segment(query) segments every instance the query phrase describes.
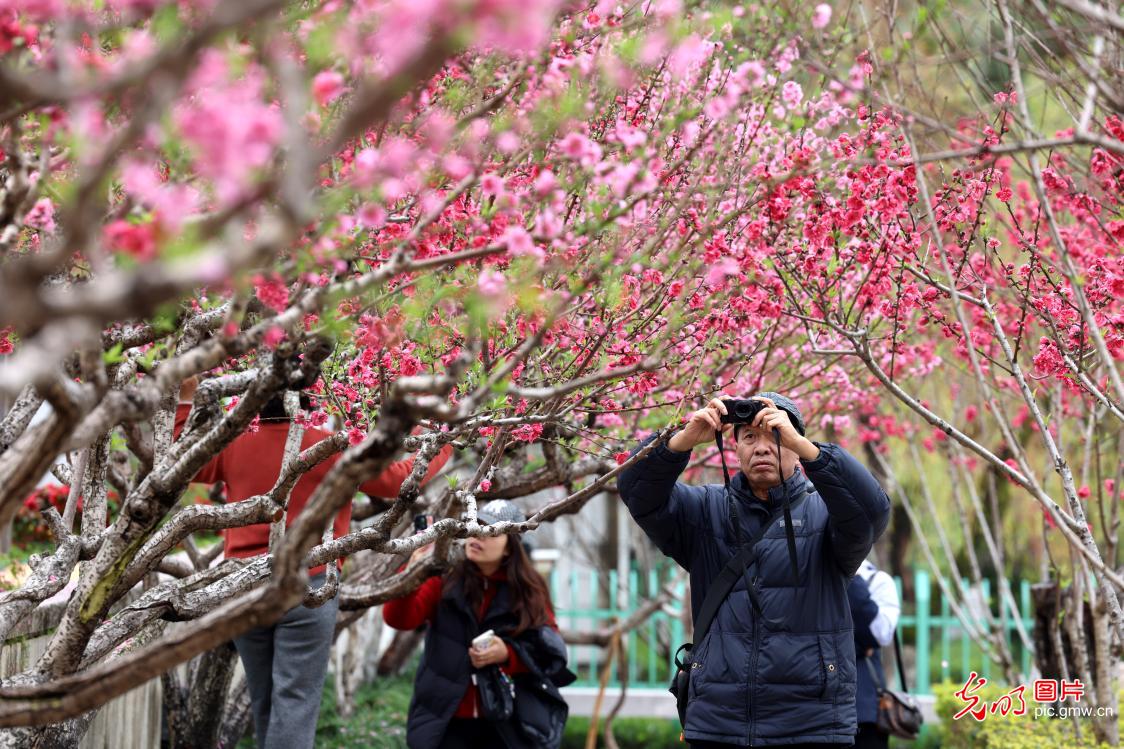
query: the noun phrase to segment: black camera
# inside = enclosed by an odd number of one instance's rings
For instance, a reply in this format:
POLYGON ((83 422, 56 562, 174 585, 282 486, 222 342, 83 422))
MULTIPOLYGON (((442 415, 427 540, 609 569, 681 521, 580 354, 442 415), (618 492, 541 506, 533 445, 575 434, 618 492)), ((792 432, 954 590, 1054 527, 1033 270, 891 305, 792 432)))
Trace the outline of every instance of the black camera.
POLYGON ((727 413, 721 416, 721 423, 728 424, 751 424, 761 410, 766 407, 765 403, 751 399, 725 399, 721 402, 725 405, 727 413))
MULTIPOLYGON (((726 406, 727 413, 721 416, 720 423, 737 425, 752 424, 760 411, 768 405, 764 402, 752 399, 723 399, 722 403, 726 406)), ((785 409, 781 408, 788 416, 790 421, 799 433, 803 435, 804 431, 800 425, 799 419, 785 409)))

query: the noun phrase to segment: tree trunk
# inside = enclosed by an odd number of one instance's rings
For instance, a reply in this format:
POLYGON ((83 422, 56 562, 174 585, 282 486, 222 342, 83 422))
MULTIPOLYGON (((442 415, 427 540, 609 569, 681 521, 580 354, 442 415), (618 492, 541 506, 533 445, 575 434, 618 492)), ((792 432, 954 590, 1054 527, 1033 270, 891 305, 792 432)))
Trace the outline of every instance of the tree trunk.
POLYGON ((1090 621, 1092 632, 1092 655, 1094 684, 1092 689, 1094 693, 1096 706, 1106 708, 1103 715, 1096 711, 1093 720, 1095 732, 1098 740, 1115 747, 1119 741, 1119 725, 1116 713, 1116 686, 1114 676, 1114 661, 1111 650, 1112 632, 1109 622, 1107 603, 1103 596, 1098 596, 1090 611, 1090 621))
POLYGON ((1082 699, 1095 711, 1091 723, 1097 740, 1115 746, 1119 739, 1119 728, 1115 714, 1115 697, 1113 663, 1110 650, 1111 631, 1108 626, 1106 604, 1099 613, 1084 600, 1078 600, 1077 589, 1072 586, 1059 590, 1057 582, 1053 580, 1031 586, 1034 609, 1034 638, 1035 660, 1042 678, 1057 681, 1081 679, 1085 687, 1082 699), (1097 717, 1095 713, 1099 706, 1114 711, 1108 716, 1097 717))
POLYGON ((333 648, 333 666, 338 713, 345 717, 350 716, 355 709, 355 697, 359 689, 375 677, 378 663, 378 649, 383 629, 381 609, 367 609, 362 615, 340 631, 336 636, 333 648))
POLYGON ((423 630, 397 632, 386 651, 379 660, 377 671, 378 676, 388 676, 400 673, 412 654, 423 640, 423 630))
MULTIPOLYGON (((912 538, 912 529, 908 514, 904 506, 892 503, 891 510, 891 517, 888 530, 876 544, 875 549, 877 562, 880 567, 901 580, 903 599, 913 599, 913 580, 906 562, 912 538)), ((884 463, 875 456, 876 443, 864 443, 864 451, 870 471, 884 488, 891 485, 891 480, 884 469, 884 463)))
POLYGON ((243 679, 237 683, 230 694, 223 712, 223 718, 219 735, 220 740, 218 747, 233 748, 251 729, 252 718, 249 692, 246 684, 243 679))
POLYGON ((218 746, 223 731, 226 709, 231 702, 229 694, 238 655, 232 644, 228 643, 198 657, 188 667, 187 689, 180 689, 176 680, 165 679, 165 711, 168 730, 168 749, 193 749, 218 746))
POLYGON ((912 598, 913 592, 913 583, 910 568, 907 562, 912 539, 912 531, 908 515, 904 507, 899 504, 895 504, 892 509, 889 533, 885 535, 888 552, 888 570, 892 576, 896 576, 902 580, 903 592, 912 598))
POLYGON ((1059 651, 1059 645, 1064 649, 1065 637, 1059 636, 1058 615, 1058 584, 1052 580, 1030 586, 1034 610, 1034 624, 1033 628, 1035 661, 1042 678, 1059 680, 1068 677, 1069 671, 1064 669, 1067 660, 1063 652, 1059 651))

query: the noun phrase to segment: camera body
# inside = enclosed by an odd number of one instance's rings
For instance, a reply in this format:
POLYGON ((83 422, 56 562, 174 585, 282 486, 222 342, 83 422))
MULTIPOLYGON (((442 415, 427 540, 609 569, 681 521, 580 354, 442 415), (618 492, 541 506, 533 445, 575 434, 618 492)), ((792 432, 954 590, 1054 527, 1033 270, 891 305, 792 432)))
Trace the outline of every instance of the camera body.
POLYGON ((760 401, 751 399, 725 399, 721 402, 726 406, 727 413, 721 416, 721 424, 751 424, 766 404, 760 401))
MULTIPOLYGON (((764 402, 752 399, 723 399, 723 403, 726 407, 727 413, 721 416, 721 423, 739 425, 752 424, 760 411, 767 406, 764 402)), ((804 431, 800 424, 800 420, 786 409, 781 408, 788 416, 790 421, 799 433, 803 435, 804 431)))

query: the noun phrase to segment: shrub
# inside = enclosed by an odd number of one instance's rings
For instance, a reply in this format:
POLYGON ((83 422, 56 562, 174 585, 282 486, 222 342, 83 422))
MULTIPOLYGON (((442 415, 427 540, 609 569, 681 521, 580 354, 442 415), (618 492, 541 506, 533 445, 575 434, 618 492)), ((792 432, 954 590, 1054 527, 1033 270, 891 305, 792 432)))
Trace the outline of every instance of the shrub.
MULTIPOLYGON (((69 487, 52 483, 39 486, 25 497, 13 520, 12 536, 14 545, 19 548, 34 551, 53 545, 55 541, 42 514, 48 507, 53 507, 62 515, 69 493, 69 487)), ((119 504, 119 497, 116 491, 110 490, 107 493, 107 510, 111 518, 115 515, 119 504)), ((79 528, 83 503, 82 496, 76 502, 75 526, 79 528)))
MULTIPOLYGON (((644 718, 619 718, 613 721, 613 733, 621 749, 682 749, 686 745, 680 741, 680 726, 676 721, 644 718)), ((567 723, 561 749, 583 749, 590 724, 589 717, 570 717, 567 723)), ((598 746, 604 745, 601 736, 604 723, 602 718, 598 730, 598 746)))
MULTIPOLYGON (((937 698, 936 708, 940 721, 941 745, 942 749, 1036 749, 1040 747, 1095 748, 1108 747, 1095 741, 1091 722, 1085 718, 1072 717, 1035 719, 1033 712, 1038 703, 1034 702, 1030 694, 1024 694, 1028 713, 1022 716, 989 714, 980 722, 967 715, 959 720, 952 719, 966 704, 954 694, 963 686, 946 683, 933 687, 937 698), (1080 726, 1080 738, 1076 733, 1080 726)), ((976 693, 989 704, 1009 692, 1010 687, 989 682, 976 693)))

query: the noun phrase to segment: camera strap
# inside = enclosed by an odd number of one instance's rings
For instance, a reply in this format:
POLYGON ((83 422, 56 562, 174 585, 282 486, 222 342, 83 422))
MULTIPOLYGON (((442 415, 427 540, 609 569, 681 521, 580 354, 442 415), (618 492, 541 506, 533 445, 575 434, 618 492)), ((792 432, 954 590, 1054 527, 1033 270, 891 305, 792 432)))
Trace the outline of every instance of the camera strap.
MULTIPOLYGON (((799 572, 798 568, 795 535, 790 507, 791 503, 788 484, 784 479, 781 469, 781 446, 779 430, 773 429, 773 433, 776 441, 778 473, 781 477, 784 494, 783 509, 785 533, 794 586, 799 585, 799 572)), ((728 467, 726 460, 722 434, 720 430, 715 430, 715 441, 718 449, 723 470, 724 484, 729 502, 729 508, 731 519, 734 525, 740 547, 745 545, 744 531, 740 522, 730 487, 730 479, 728 467)))

